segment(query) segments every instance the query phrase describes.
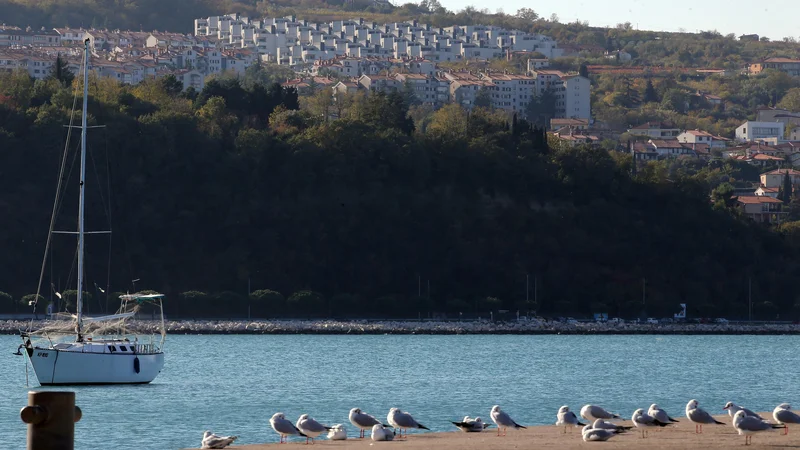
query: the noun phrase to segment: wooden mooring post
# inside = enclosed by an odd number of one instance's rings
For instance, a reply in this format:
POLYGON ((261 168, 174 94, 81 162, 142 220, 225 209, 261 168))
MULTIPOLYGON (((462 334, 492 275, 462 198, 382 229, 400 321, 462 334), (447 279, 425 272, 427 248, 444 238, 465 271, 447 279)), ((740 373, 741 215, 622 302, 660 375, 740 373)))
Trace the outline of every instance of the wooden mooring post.
POLYGON ((28 396, 28 406, 21 409, 20 416, 23 422, 28 424, 27 435, 27 450, 74 450, 74 424, 81 419, 82 413, 79 407, 75 406, 75 392, 38 391, 29 391, 28 396))

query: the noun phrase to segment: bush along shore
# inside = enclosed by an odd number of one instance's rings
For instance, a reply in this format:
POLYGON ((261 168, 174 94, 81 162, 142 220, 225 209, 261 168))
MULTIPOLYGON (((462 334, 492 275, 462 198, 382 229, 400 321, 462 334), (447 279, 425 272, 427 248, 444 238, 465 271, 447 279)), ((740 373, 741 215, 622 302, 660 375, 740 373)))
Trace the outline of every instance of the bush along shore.
MULTIPOLYGON (((337 335, 352 334, 430 334, 435 335, 480 334, 679 334, 762 334, 771 335, 800 334, 800 325, 788 323, 666 324, 618 324, 587 322, 570 324, 552 321, 514 321, 502 322, 480 321, 411 321, 285 320, 178 320, 166 322, 167 334, 333 334, 337 335)), ((31 321, 9 320, 0 322, 0 334, 15 334, 29 326, 31 321)), ((129 329, 145 333, 157 333, 159 322, 142 320, 129 322, 129 329)), ((41 320, 32 322, 36 328, 53 322, 41 320)))

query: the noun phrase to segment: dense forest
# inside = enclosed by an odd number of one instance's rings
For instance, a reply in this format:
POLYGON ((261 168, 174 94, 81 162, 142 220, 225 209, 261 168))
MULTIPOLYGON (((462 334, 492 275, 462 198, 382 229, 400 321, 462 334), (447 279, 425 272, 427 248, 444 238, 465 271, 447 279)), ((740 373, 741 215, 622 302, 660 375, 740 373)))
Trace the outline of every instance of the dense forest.
MULTIPOLYGON (((670 315, 685 301, 693 315, 745 316, 749 279, 757 318, 794 317, 800 310, 795 281, 800 274, 798 228, 789 223, 782 234, 745 221, 731 208, 730 187, 737 177, 754 176, 728 164, 693 169, 684 163, 661 162, 633 170, 629 154, 567 147, 545 141, 543 131, 504 113, 477 108, 469 114, 454 104, 424 115, 401 94, 341 96, 335 104, 326 92, 298 101, 296 91, 265 82, 268 68, 253 65, 243 79, 221 77, 210 80, 202 92, 184 92, 170 77, 129 87, 104 78, 90 80, 90 124, 106 126, 90 130, 87 164, 87 230, 113 229, 113 234, 87 237, 89 310, 105 309, 106 293, 148 289, 168 293, 170 314, 245 316, 249 304, 256 315, 345 316, 405 316, 507 309, 576 315, 602 311, 621 316, 670 315)), ((64 189, 55 230, 76 229, 78 133, 73 133, 65 156, 64 147, 76 83, 67 76, 34 82, 24 73, 0 74, 0 215, 2 219, 0 292, 3 310, 22 310, 21 301, 35 291, 62 157, 65 161, 64 189)), ((75 237, 55 236, 41 292, 49 300, 52 291, 62 291, 68 305, 75 285, 75 237)))

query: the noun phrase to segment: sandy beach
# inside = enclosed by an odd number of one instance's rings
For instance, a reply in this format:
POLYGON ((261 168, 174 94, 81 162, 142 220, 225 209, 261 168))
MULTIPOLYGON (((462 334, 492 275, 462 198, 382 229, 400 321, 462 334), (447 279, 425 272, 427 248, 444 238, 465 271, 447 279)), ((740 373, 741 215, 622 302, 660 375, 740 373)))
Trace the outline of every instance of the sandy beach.
MULTIPOLYGON (((387 442, 374 442, 370 439, 349 439, 345 441, 330 441, 318 438, 315 445, 338 450, 361 449, 374 449, 378 447, 395 447, 411 450, 433 449, 494 450, 511 450, 551 448, 556 449, 585 449, 593 446, 619 449, 639 449, 645 446, 649 449, 687 449, 692 448, 719 449, 744 446, 745 438, 738 435, 731 425, 731 418, 726 415, 715 416, 723 425, 704 426, 703 434, 695 434, 695 426, 682 415, 674 414, 679 423, 659 430, 649 432, 647 439, 642 439, 636 429, 620 435, 607 442, 583 442, 579 428, 569 429, 565 435, 562 427, 548 426, 534 426, 525 430, 509 431, 506 437, 497 437, 494 426, 483 433, 465 433, 457 431, 450 433, 409 433, 409 439, 387 442)), ((753 437, 753 444, 747 448, 759 449, 772 448, 800 448, 800 427, 796 427, 788 436, 782 436, 783 430, 762 433, 753 437)), ((265 444, 227 447, 233 449, 260 450, 270 448, 280 448, 280 444, 265 444)), ((292 438, 286 446, 305 445, 305 439, 292 438)), ((353 427, 349 425, 348 430, 350 437, 356 433, 353 427)), ((762 413, 763 417, 771 420, 771 413, 762 413)), ((630 419, 622 424, 631 425, 630 419)))

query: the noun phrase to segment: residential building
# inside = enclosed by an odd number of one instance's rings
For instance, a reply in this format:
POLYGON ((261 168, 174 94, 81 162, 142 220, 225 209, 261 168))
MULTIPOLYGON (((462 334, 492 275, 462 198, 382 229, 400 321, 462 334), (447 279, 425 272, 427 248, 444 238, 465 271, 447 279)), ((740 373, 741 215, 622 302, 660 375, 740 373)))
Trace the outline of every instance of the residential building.
POLYGON ((534 98, 536 94, 535 78, 529 76, 487 72, 481 78, 493 84, 494 88, 491 93, 492 105, 497 108, 503 109, 511 113, 526 111, 528 105, 534 98))
POLYGON ((739 209, 746 215, 753 220, 760 223, 780 223, 788 213, 782 210, 783 202, 773 197, 764 195, 765 196, 739 196, 736 201, 739 209))
POLYGON ((655 139, 667 139, 676 138, 680 135, 681 131, 680 129, 671 124, 663 122, 646 122, 646 123, 639 125, 628 130, 628 133, 635 136, 646 136, 655 139))
POLYGON ((728 139, 713 135, 707 132, 698 130, 687 130, 677 136, 677 140, 682 143, 695 144, 707 144, 712 149, 719 149, 717 150, 725 149, 727 146, 728 139))
POLYGON ((761 186, 769 188, 779 188, 783 186, 785 176, 788 174, 793 186, 800 186, 800 171, 793 169, 779 169, 761 174, 760 177, 761 186))
POLYGON ((694 156, 694 153, 691 148, 684 147, 677 139, 671 139, 667 140, 659 139, 652 139, 647 142, 653 148, 654 148, 659 157, 664 157, 675 158, 682 155, 689 155, 694 156))
POLYGON ((781 188, 773 187, 771 188, 763 186, 759 186, 755 191, 755 196, 768 196, 773 198, 777 198, 781 188))
POLYGON ((747 142, 769 139, 770 138, 775 138, 779 140, 783 140, 785 129, 785 124, 781 122, 764 122, 748 121, 737 127, 735 134, 737 140, 747 142))
POLYGON ((566 131, 560 131, 552 133, 550 135, 566 143, 571 147, 586 146, 590 146, 595 147, 599 145, 600 139, 596 136, 587 134, 577 133, 571 129, 566 129, 566 131))
POLYGON ((29 27, 25 30, 15 27, 0 27, 0 47, 18 47, 22 46, 43 47, 57 47, 61 45, 61 36, 56 32, 52 30, 46 30, 43 28, 40 30, 33 30, 29 27))
POLYGON ((371 93, 376 92, 384 92, 386 93, 398 91, 403 86, 402 83, 395 78, 387 75, 363 75, 358 78, 358 84, 371 93))
POLYGON ((748 66, 748 70, 751 75, 756 75, 761 73, 767 69, 772 69, 784 72, 792 76, 800 76, 800 59, 796 59, 780 57, 775 57, 773 58, 769 58, 761 62, 753 63, 748 66))
POLYGON ((578 75, 567 75, 562 77, 563 83, 563 89, 556 92, 557 101, 557 108, 556 115, 560 117, 589 119, 591 116, 591 110, 590 97, 591 83, 588 78, 578 75), (562 106, 558 106, 559 102, 562 106))
POLYGON ((635 161, 652 161, 657 160, 659 156, 656 150, 653 146, 648 143, 640 142, 634 142, 632 145, 633 154, 635 161))
POLYGON ((611 51, 613 52, 606 51, 604 55, 605 58, 615 60, 619 62, 630 62, 632 59, 632 55, 624 50, 611 51))
POLYGON ((578 131, 585 130, 589 129, 589 119, 563 118, 554 118, 550 120, 550 126, 551 130, 558 130, 564 128, 571 128, 578 131))
POLYGON ((395 77, 399 85, 399 89, 405 91, 410 91, 416 98, 419 102, 436 107, 440 106, 449 101, 449 83, 440 81, 438 78, 422 74, 397 74, 395 77))

